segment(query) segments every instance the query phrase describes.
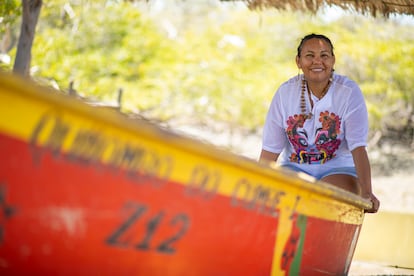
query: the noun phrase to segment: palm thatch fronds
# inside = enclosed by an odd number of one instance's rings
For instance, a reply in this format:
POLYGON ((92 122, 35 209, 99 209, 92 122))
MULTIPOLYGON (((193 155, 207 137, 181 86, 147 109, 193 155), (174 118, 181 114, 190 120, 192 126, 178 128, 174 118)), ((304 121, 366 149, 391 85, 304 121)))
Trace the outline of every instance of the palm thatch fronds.
MULTIPOLYGON (((244 0, 251 9, 260 9, 273 8, 280 9, 307 10, 312 12, 316 12, 320 8, 326 5, 330 6, 335 5, 347 10, 351 10, 375 16, 383 15, 388 17, 392 13, 401 14, 414 15, 414 0, 292 0, 288 1, 276 0, 244 0)), ((224 1, 233 1, 231 0, 221 0, 224 1)))

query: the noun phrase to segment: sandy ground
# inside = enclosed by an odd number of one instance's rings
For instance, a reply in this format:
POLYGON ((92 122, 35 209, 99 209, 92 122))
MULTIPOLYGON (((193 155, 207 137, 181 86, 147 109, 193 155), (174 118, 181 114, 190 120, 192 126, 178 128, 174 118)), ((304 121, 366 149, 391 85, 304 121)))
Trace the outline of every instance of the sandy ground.
MULTIPOLYGON (((414 221, 414 173, 409 169, 385 176, 373 176, 373 190, 376 195, 381 201, 381 205, 379 213, 384 212, 391 212, 407 214, 411 214, 414 221)), ((357 245, 357 250, 350 268, 349 275, 414 275, 414 259, 408 264, 398 265, 398 260, 385 259, 375 261, 371 261, 376 255, 382 242, 374 239, 373 238, 372 255, 369 260, 364 260, 358 259, 358 246, 366 245, 368 241, 359 241, 357 245)), ((404 229, 391 232, 392 240, 398 239, 399 235, 404 236, 404 229)), ((406 245, 397 245, 389 250, 391 254, 396 254, 396 248, 402 249, 403 247, 407 248, 406 245)), ((385 222, 381 222, 377 225, 381 228, 376 231, 383 231, 384 225, 381 225, 385 222)), ((368 216, 378 216, 381 214, 366 214, 366 221, 368 216)), ((360 240, 368 236, 361 233, 360 240)), ((409 243, 413 245, 414 234, 409 243)), ((387 235, 384 235, 383 239, 387 239, 387 235)), ((401 223, 401 227, 406 224, 401 223)), ((409 248, 406 250, 412 250, 409 248)))
POLYGON ((353 276, 379 275, 414 275, 414 270, 396 267, 388 266, 380 263, 363 261, 354 260, 351 265, 351 267, 348 275, 353 276))
POLYGON ((414 171, 408 171, 404 172, 398 172, 395 174, 388 176, 378 176, 380 177, 372 176, 373 184, 373 190, 376 196, 380 199, 381 203, 380 210, 384 210, 388 211, 410 213, 414 214, 414 171))

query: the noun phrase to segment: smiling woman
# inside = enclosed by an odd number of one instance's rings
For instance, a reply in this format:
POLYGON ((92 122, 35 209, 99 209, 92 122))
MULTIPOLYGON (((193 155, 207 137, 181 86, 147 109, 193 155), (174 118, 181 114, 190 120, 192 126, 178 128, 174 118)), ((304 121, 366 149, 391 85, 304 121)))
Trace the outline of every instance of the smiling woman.
POLYGON ((368 130, 368 117, 364 99, 361 90, 355 82, 346 77, 334 73, 335 56, 332 42, 326 36, 318 34, 309 34, 302 39, 297 49, 296 64, 303 73, 288 80, 280 86, 271 103, 263 130, 263 142, 260 161, 279 161, 282 166, 289 169, 306 173, 318 179, 359 195, 370 200, 374 205, 366 212, 377 212, 379 205, 379 201, 372 192, 370 165, 366 151, 368 130))
MULTIPOLYGON (((332 81, 332 75, 334 71, 333 67, 335 63, 335 57, 333 51, 333 46, 330 40, 326 37, 322 35, 311 34, 303 38, 298 48, 296 63, 299 69, 303 70, 305 77, 302 82, 302 93, 306 85, 308 92, 312 91, 313 94, 320 99, 326 94, 332 81)), ((311 100, 312 108, 314 103, 311 100)))

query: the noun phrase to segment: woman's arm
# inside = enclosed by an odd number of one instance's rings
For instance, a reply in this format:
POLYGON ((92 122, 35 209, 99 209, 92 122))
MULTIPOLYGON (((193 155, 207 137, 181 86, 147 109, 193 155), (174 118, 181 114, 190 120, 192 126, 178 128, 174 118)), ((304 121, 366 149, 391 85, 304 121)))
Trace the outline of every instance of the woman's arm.
POLYGON ((367 152, 365 147, 356 147, 352 152, 352 154, 357 174, 358 178, 358 183, 361 189, 361 197, 371 200, 372 204, 372 208, 366 210, 366 212, 373 213, 377 212, 380 204, 379 200, 376 197, 372 192, 371 177, 371 171, 370 164, 367 152))
POLYGON ((259 160, 260 163, 272 162, 272 161, 276 162, 279 156, 279 154, 277 153, 273 153, 262 149, 259 160))

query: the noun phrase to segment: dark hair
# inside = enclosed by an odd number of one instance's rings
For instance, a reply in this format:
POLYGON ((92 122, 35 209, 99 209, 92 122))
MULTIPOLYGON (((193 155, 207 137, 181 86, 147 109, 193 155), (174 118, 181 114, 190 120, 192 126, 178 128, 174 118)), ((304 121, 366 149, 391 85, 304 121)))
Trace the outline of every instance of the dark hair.
POLYGON ((314 38, 319 39, 321 39, 328 43, 328 44, 331 48, 332 55, 334 56, 333 48, 334 50, 334 48, 332 43, 330 39, 324 35, 318 34, 311 33, 313 34, 309 34, 302 38, 302 39, 297 49, 297 56, 300 57, 300 54, 303 47, 303 44, 307 41, 314 38))

